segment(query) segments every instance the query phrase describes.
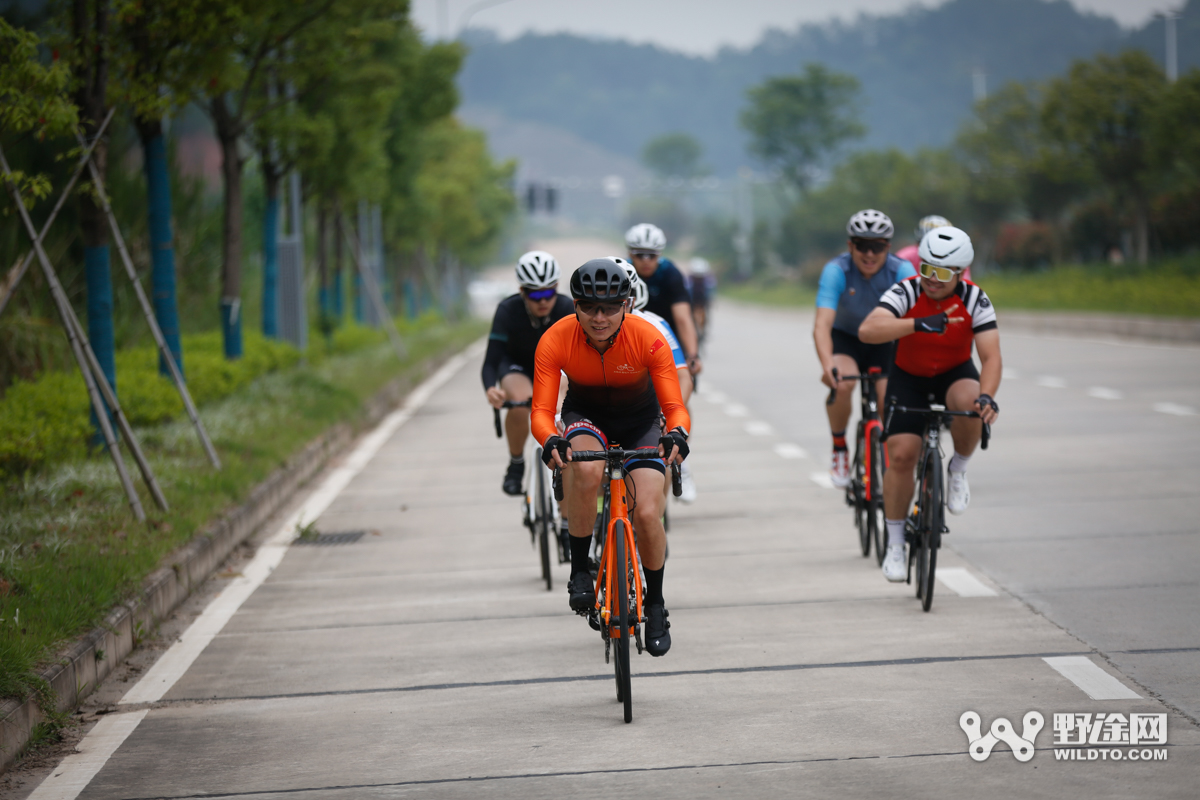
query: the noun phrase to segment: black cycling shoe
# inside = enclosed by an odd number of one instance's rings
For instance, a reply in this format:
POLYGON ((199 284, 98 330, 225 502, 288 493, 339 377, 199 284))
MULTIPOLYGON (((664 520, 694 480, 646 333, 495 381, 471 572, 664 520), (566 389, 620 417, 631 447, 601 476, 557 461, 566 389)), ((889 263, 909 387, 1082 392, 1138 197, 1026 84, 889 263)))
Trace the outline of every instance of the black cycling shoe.
POLYGON ((594 578, 591 574, 585 571, 573 573, 568 584, 569 602, 571 609, 582 615, 594 608, 596 598, 594 578))
POLYGON ((519 496, 523 494, 522 483, 524 475, 524 464, 518 464, 510 463, 507 469, 505 477, 502 485, 502 489, 505 494, 512 496, 519 496))
POLYGON ((646 637, 645 648, 652 656, 657 657, 665 655, 671 647, 671 639, 669 631, 671 625, 667 618, 669 614, 663 603, 645 606, 646 618, 646 637))

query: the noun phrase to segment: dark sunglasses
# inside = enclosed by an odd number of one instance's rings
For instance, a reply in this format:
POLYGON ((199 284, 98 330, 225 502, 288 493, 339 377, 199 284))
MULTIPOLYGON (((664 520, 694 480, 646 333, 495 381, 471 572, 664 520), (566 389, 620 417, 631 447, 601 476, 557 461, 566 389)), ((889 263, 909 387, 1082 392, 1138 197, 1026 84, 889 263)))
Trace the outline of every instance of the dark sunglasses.
POLYGON ((632 259, 639 259, 656 260, 660 257, 658 253, 632 253, 631 256, 632 259))
POLYGON ((600 313, 607 317, 612 317, 618 314, 624 308, 624 304, 581 302, 576 302, 576 309, 581 313, 589 317, 593 317, 600 313))
POLYGON ((529 299, 535 301, 543 301, 554 297, 557 292, 555 288, 548 288, 540 290, 534 290, 522 289, 524 296, 529 299))
POLYGON ((891 243, 881 241, 856 238, 852 238, 851 241, 853 245, 859 252, 877 254, 883 252, 888 249, 891 243))

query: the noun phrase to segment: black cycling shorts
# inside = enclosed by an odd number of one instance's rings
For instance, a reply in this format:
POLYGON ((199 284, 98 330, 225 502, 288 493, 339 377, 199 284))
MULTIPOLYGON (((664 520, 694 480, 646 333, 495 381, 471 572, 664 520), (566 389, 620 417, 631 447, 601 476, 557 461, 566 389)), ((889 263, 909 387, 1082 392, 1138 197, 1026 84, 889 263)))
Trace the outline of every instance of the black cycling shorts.
MULTIPOLYGON (((635 422, 632 426, 611 420, 603 420, 597 422, 577 412, 563 411, 562 418, 565 430, 565 438, 569 441, 574 437, 584 435, 594 436, 599 439, 604 447, 617 446, 627 449, 635 449, 645 447, 657 447, 662 434, 662 427, 656 422, 649 423, 635 422)), ((654 455, 647 457, 638 457, 626 460, 625 465, 626 471, 643 468, 654 469, 665 475, 666 468, 663 460, 654 455)))
MULTIPOLYGON (((892 368, 888 383, 883 412, 885 423, 887 422, 888 410, 894 399, 896 404, 914 408, 927 408, 932 403, 945 405, 947 390, 957 381, 963 379, 979 380, 980 375, 973 361, 969 359, 961 364, 937 375, 926 377, 913 375, 896 366, 892 368)), ((896 411, 893 415, 884 435, 911 433, 919 436, 924 434, 925 420, 924 416, 896 411)))
POLYGON ((855 336, 834 328, 832 332, 833 353, 846 355, 852 358, 857 364, 860 371, 865 372, 874 367, 880 368, 884 376, 888 375, 893 362, 895 343, 871 344, 864 343, 855 336))
POLYGON ((501 358, 498 370, 498 375, 501 380, 510 373, 514 372, 520 374, 524 375, 532 381, 534 374, 534 368, 533 364, 525 365, 512 361, 507 355, 501 358))

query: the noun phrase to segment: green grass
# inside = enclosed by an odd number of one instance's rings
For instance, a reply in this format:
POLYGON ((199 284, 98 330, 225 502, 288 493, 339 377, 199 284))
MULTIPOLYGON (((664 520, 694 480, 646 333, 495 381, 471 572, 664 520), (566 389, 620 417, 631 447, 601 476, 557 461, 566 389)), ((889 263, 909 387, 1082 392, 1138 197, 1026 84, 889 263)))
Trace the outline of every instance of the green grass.
MULTIPOLYGON (((1183 317, 1200 317, 1200 259, 1190 258, 1155 263, 1145 267, 1100 265, 1061 266, 1039 271, 989 271, 975 278, 999 309, 1064 310, 1183 317)), ((721 289, 722 296, 765 305, 813 308, 815 303, 815 288, 796 280, 755 280, 740 284, 725 284, 721 289)))
POLYGON ((172 508, 169 513, 158 512, 144 490, 142 500, 150 518, 144 525, 133 520, 110 460, 100 455, 70 459, 6 482, 0 500, 0 696, 45 695, 45 685, 36 678, 36 670, 65 643, 94 626, 118 602, 129 597, 166 556, 223 511, 244 500, 253 487, 315 437, 336 423, 361 420, 365 401, 402 372, 416 377, 431 356, 460 348, 486 330, 480 321, 451 325, 430 318, 404 331, 411 355, 401 365, 377 331, 350 330, 327 351, 323 342, 309 351, 309 364, 270 373, 201 408, 203 420, 225 464, 221 472, 209 467, 187 418, 139 428, 139 437, 172 508))

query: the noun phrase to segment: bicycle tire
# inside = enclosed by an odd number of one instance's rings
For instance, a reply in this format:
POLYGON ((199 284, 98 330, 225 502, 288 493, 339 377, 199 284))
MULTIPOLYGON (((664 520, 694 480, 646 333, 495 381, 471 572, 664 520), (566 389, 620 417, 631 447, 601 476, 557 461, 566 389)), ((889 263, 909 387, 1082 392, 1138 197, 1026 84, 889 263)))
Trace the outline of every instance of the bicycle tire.
POLYGON ((887 538, 886 518, 883 497, 883 448, 880 428, 875 426, 871 428, 868 444, 871 464, 870 473, 870 496, 867 501, 868 532, 874 544, 878 566, 882 566, 886 554, 887 538))
POLYGON ((928 507, 926 502, 928 477, 927 472, 928 459, 924 458, 918 476, 918 490, 917 497, 918 511, 916 519, 914 540, 912 548, 912 557, 916 567, 915 594, 918 600, 923 600, 925 581, 925 570, 927 566, 926 547, 928 541, 927 532, 929 524, 928 507))
POLYGON ((857 428, 854 467, 854 474, 851 486, 854 498, 854 509, 856 525, 859 536, 859 543, 863 558, 870 556, 871 541, 866 494, 865 476, 865 450, 864 425, 860 422, 857 428))
POLYGON ((550 542, 551 528, 554 524, 549 496, 546 483, 546 469, 541 463, 541 451, 538 447, 535 460, 535 469, 537 474, 536 489, 539 549, 542 577, 545 582, 547 591, 552 591, 552 575, 550 559, 550 542))
POLYGON ((626 539, 625 522, 619 519, 614 524, 612 533, 615 558, 615 579, 616 609, 618 616, 618 634, 615 641, 616 651, 615 665, 618 698, 623 704, 623 716, 626 723, 632 722, 632 709, 629 642, 630 615, 629 610, 629 559, 626 549, 626 539))
POLYGON ((923 473, 921 500, 923 513, 921 567, 921 597, 923 611, 928 612, 932 606, 936 568, 936 559, 942 524, 942 493, 941 464, 937 454, 932 452, 927 455, 923 473))

